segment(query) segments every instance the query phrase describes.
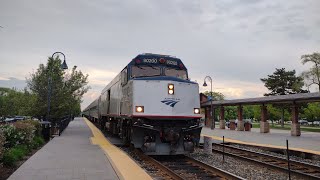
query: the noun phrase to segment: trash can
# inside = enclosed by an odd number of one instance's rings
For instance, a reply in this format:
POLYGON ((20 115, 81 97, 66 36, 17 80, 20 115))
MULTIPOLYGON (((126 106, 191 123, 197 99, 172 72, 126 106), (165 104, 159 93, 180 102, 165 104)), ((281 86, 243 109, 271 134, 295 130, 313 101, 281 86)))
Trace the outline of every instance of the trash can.
POLYGON ((42 135, 45 141, 49 141, 51 137, 51 122, 47 121, 44 121, 40 122, 40 123, 42 127, 42 135))
POLYGON ((244 122, 244 127, 245 131, 251 131, 251 124, 247 122, 245 124, 244 122))
POLYGON ((236 126, 235 121, 230 121, 230 125, 228 126, 230 126, 230 130, 235 130, 236 128, 236 126))

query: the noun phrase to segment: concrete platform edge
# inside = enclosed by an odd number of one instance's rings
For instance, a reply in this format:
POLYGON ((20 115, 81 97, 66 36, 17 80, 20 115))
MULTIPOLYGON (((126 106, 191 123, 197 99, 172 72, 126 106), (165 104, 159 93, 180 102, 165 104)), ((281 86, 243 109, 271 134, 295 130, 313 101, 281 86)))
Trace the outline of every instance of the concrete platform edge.
MULTIPOLYGON (((261 144, 257 143, 247 142, 242 141, 228 138, 224 138, 224 141, 227 142, 240 144, 249 145, 265 147, 276 148, 282 149, 286 149, 286 147, 285 146, 281 146, 266 144, 261 144)), ((299 151, 313 154, 320 155, 320 152, 318 151, 311 150, 299 148, 288 148, 291 150, 299 151)), ((222 137, 214 136, 205 134, 201 134, 201 136, 205 136, 210 137, 213 139, 217 140, 222 141, 222 137)))
POLYGON ((110 162, 112 166, 119 178, 119 179, 124 180, 132 179, 133 180, 148 179, 152 179, 139 165, 139 168, 132 169, 128 168, 128 164, 124 164, 119 161, 123 161, 126 158, 130 158, 132 162, 129 163, 133 163, 137 164, 129 157, 125 157, 127 156, 122 150, 117 147, 113 145, 108 141, 100 130, 93 125, 90 121, 85 118, 84 119, 85 121, 88 126, 91 130, 93 135, 94 136, 90 138, 91 143, 97 145, 99 145, 110 162), (121 154, 118 154, 117 159, 118 157, 118 161, 115 161, 113 156, 110 155, 110 152, 114 152, 116 151, 121 152, 121 154))

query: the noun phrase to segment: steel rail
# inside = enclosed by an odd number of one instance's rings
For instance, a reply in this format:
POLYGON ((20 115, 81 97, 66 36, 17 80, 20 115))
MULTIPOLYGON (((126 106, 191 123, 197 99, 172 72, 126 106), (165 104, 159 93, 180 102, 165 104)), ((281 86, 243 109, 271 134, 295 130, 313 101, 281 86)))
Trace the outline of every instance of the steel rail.
MULTIPOLYGON (((284 161, 288 160, 285 158, 280 157, 269 154, 259 152, 251 151, 253 150, 244 149, 236 147, 234 147, 229 145, 225 145, 223 146, 225 147, 235 149, 240 151, 244 151, 252 153, 257 155, 266 157, 271 158, 278 159, 276 160, 280 159, 284 161)), ((314 169, 319 169, 319 174, 320 172, 320 166, 318 166, 311 164, 295 160, 290 159, 290 163, 292 163, 296 165, 303 166, 314 169)), ((214 145, 218 145, 222 147, 223 145, 214 143, 214 145)))
MULTIPOLYGON (((224 147, 233 150, 240 152, 241 153, 236 153, 224 152, 224 154, 233 157, 241 159, 252 162, 278 170, 288 173, 289 170, 284 166, 287 164, 287 160, 276 156, 270 155, 264 153, 260 153, 249 150, 244 149, 230 146, 228 145, 224 145, 224 147), (266 158, 262 161, 261 158, 266 158), (283 167, 280 165, 281 163, 283 167)), ((307 174, 307 173, 320 174, 320 167, 306 163, 290 160, 292 164, 291 163, 292 170, 291 168, 291 173, 297 176, 304 177, 310 179, 320 179, 320 176, 316 176, 311 174, 307 174)), ((222 155, 223 151, 214 149, 213 148, 213 152, 221 153, 222 155)), ((223 147, 223 145, 215 143, 212 144, 222 147, 223 147)))
POLYGON ((143 160, 149 162, 162 171, 172 178, 172 179, 177 180, 184 180, 184 178, 180 176, 180 175, 176 173, 172 170, 162 164, 158 161, 151 157, 145 154, 139 150, 135 148, 134 147, 134 152, 143 160))
MULTIPOLYGON (((165 161, 159 161, 152 157, 144 154, 144 153, 137 149, 134 149, 134 152, 143 160, 149 162, 169 176, 171 178, 177 180, 183 180, 187 178, 185 177, 184 177, 179 174, 173 170, 171 169, 182 169, 186 168, 185 166, 179 167, 179 165, 177 165, 173 167, 172 162, 173 159, 177 157, 178 156, 174 156, 170 157, 170 161, 165 161), (166 162, 168 162, 172 166, 165 165, 166 162)), ((198 168, 199 169, 203 169, 211 175, 217 176, 217 177, 221 179, 240 180, 244 180, 244 178, 242 178, 233 174, 215 167, 209 165, 202 162, 186 156, 182 156, 183 159, 187 161, 189 165, 194 166, 194 169, 198 168)), ((177 160, 181 160, 181 157, 180 159, 177 160)))

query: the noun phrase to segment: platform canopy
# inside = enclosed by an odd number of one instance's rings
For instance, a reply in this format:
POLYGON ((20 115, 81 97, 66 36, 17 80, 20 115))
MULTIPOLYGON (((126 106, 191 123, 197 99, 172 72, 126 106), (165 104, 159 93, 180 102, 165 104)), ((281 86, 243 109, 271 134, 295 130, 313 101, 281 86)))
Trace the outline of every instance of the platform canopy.
MULTIPOLYGON (((212 101, 213 106, 226 106, 247 105, 268 104, 291 104, 295 103, 314 102, 320 102, 320 93, 316 92, 318 93, 304 93, 296 94, 284 95, 270 96, 254 98, 239 99, 229 100, 216 101, 212 101)), ((201 107, 207 107, 211 105, 210 101, 206 101, 206 102, 201 103, 201 107)))

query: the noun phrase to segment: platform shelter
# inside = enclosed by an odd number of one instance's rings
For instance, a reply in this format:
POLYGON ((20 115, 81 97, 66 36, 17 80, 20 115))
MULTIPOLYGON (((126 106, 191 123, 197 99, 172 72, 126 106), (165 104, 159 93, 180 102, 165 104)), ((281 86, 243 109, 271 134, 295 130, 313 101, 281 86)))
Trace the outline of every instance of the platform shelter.
POLYGON ((243 113, 243 105, 261 105, 261 110, 260 133, 270 133, 270 128, 269 124, 267 120, 267 104, 280 104, 287 105, 291 106, 292 121, 291 126, 291 136, 300 136, 301 134, 299 121, 299 109, 302 103, 320 102, 320 93, 301 93, 299 94, 281 95, 275 96, 271 96, 254 98, 240 99, 228 100, 216 101, 212 101, 213 111, 214 112, 210 113, 211 105, 211 101, 206 99, 204 95, 200 94, 201 103, 201 107, 205 109, 205 123, 208 128, 212 125, 211 116, 212 113, 215 118, 215 109, 220 108, 220 128, 223 129, 225 128, 225 122, 224 113, 225 113, 224 106, 238 106, 238 117, 237 130, 242 131, 244 130, 243 113))

